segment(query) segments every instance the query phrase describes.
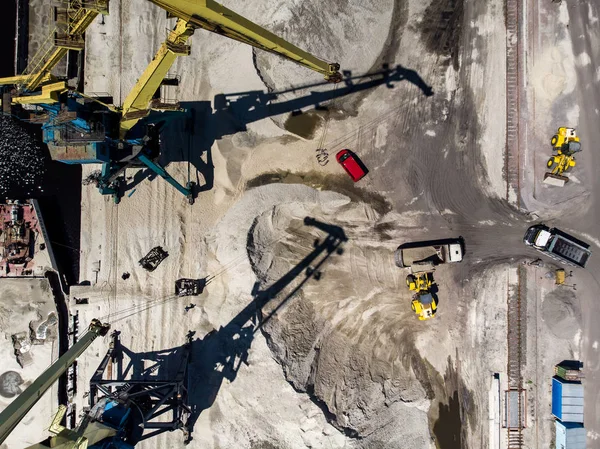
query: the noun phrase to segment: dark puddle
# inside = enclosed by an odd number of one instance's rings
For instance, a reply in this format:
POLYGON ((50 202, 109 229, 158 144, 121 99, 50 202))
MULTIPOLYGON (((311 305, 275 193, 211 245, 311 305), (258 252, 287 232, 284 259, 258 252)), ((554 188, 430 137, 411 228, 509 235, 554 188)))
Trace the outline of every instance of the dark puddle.
POLYGON ((304 113, 299 111, 291 114, 285 122, 284 127, 286 130, 306 139, 312 139, 321 122, 321 118, 316 111, 311 111, 304 113))

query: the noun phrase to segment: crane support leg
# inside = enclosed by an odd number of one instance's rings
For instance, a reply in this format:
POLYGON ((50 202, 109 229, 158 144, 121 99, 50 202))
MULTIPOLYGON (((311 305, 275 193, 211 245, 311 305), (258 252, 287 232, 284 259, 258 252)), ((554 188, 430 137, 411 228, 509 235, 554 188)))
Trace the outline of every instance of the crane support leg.
POLYGON ((144 154, 140 154, 136 157, 155 173, 159 175, 172 185, 179 191, 187 197, 191 205, 194 201, 194 183, 189 181, 185 187, 183 186, 170 176, 168 172, 160 165, 154 162, 144 154))
POLYGON ((328 81, 339 82, 343 78, 339 72, 339 64, 326 62, 299 48, 251 21, 237 14, 213 0, 149 0, 154 4, 158 5, 172 15, 189 22, 196 27, 208 30, 253 46, 260 49, 281 55, 306 67, 323 74, 328 81))
POLYGON ((68 368, 90 345, 98 336, 106 335, 110 327, 108 324, 103 324, 97 320, 93 320, 87 332, 76 343, 45 371, 23 392, 0 413, 0 444, 2 444, 15 427, 50 387, 68 368))
POLYGON ((126 133, 140 120, 144 118, 148 115, 151 100, 163 81, 172 65, 178 56, 187 56, 190 52, 190 48, 186 43, 188 39, 194 32, 194 28, 189 22, 179 19, 167 38, 160 48, 157 53, 123 103, 122 112, 123 115, 120 124, 120 138, 124 138, 126 133))

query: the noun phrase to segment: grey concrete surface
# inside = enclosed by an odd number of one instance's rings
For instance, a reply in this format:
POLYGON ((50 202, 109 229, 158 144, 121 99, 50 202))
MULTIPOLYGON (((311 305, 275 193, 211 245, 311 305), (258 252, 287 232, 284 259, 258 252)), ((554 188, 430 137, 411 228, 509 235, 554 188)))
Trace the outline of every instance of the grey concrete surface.
POLYGON ((600 286, 600 263, 598 241, 600 234, 600 167, 600 155, 597 150, 597 146, 600 141, 599 113, 600 105, 600 88, 597 69, 600 62, 600 31, 597 20, 600 9, 600 2, 596 1, 575 1, 567 3, 570 19, 569 31, 572 39, 574 56, 586 53, 590 59, 590 63, 577 68, 577 99, 580 110, 579 131, 584 146, 586 164, 581 167, 586 173, 591 194, 585 205, 576 213, 562 217, 559 221, 560 225, 576 229, 593 237, 593 249, 598 253, 590 261, 587 272, 583 275, 577 291, 581 303, 583 322, 582 356, 586 378, 584 382, 585 390, 585 426, 588 433, 588 449, 600 449, 600 440, 597 436, 600 432, 600 362, 598 348, 600 337, 600 328, 597 323, 600 316, 600 302, 597 297, 600 286))

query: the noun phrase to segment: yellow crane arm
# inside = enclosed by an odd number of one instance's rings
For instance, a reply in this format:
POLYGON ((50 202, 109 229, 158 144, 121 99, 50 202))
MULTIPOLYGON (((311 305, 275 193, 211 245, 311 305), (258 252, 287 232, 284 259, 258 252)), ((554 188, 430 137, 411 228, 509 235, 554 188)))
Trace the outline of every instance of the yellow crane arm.
POLYGON ((126 133, 141 119, 145 117, 149 111, 149 105, 155 93, 160 86, 172 65, 178 56, 182 56, 189 55, 190 49, 186 43, 188 39, 194 32, 194 27, 188 22, 178 18, 176 25, 160 48, 157 53, 125 100, 122 107, 122 118, 120 124, 120 137, 124 138, 126 133))
POLYGON ((82 37, 86 30, 96 17, 100 11, 92 9, 85 9, 83 8, 78 10, 70 27, 69 34, 63 39, 57 40, 57 45, 50 55, 40 67, 34 67, 30 76, 25 85, 28 90, 35 90, 56 65, 67 53, 69 49, 81 50, 80 45, 75 45, 82 37))
MULTIPOLYGON (((0 85, 9 85, 26 84, 33 75, 23 74, 9 77, 0 78, 0 85)), ((44 79, 43 77, 42 82, 46 81, 50 81, 52 79, 50 73, 44 79)))
POLYGON ((285 57, 324 75, 328 81, 337 82, 341 80, 341 76, 339 72, 339 64, 326 62, 301 49, 227 8, 212 0, 149 0, 164 9, 169 13, 192 24, 196 27, 208 30, 256 47, 285 57))
POLYGON ((84 2, 77 0, 69 0, 67 5, 66 14, 68 18, 67 27, 60 36, 51 37, 46 41, 49 46, 44 46, 32 59, 24 73, 15 77, 1 78, 0 85, 11 84, 19 85, 22 90, 35 91, 41 84, 52 80, 51 72, 58 62, 67 54, 68 50, 83 50, 83 34, 99 13, 108 14, 108 0, 99 0, 84 2))

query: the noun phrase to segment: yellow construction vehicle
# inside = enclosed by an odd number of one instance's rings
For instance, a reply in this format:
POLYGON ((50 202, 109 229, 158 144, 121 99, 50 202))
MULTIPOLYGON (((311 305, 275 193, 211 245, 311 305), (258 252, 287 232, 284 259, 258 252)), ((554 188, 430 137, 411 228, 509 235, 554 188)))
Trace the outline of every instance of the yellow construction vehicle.
POLYGON ((580 139, 576 134, 576 130, 573 128, 564 127, 560 127, 555 135, 552 137, 551 142, 553 149, 558 150, 563 150, 563 147, 571 142, 579 143, 580 139))
POLYGON ((551 142, 553 149, 556 153, 551 156, 547 163, 547 167, 551 170, 545 174, 543 183, 562 187, 570 180, 565 174, 571 170, 576 164, 574 154, 581 151, 581 147, 580 140, 574 128, 560 127, 557 133, 552 137, 551 142))
POLYGON ((415 293, 412 299, 411 304, 412 309, 417 315, 420 320, 426 320, 432 318, 435 314, 437 310, 437 299, 431 291, 435 283, 431 272, 422 272, 418 273, 414 273, 407 276, 406 281, 409 290, 414 291, 415 293))

